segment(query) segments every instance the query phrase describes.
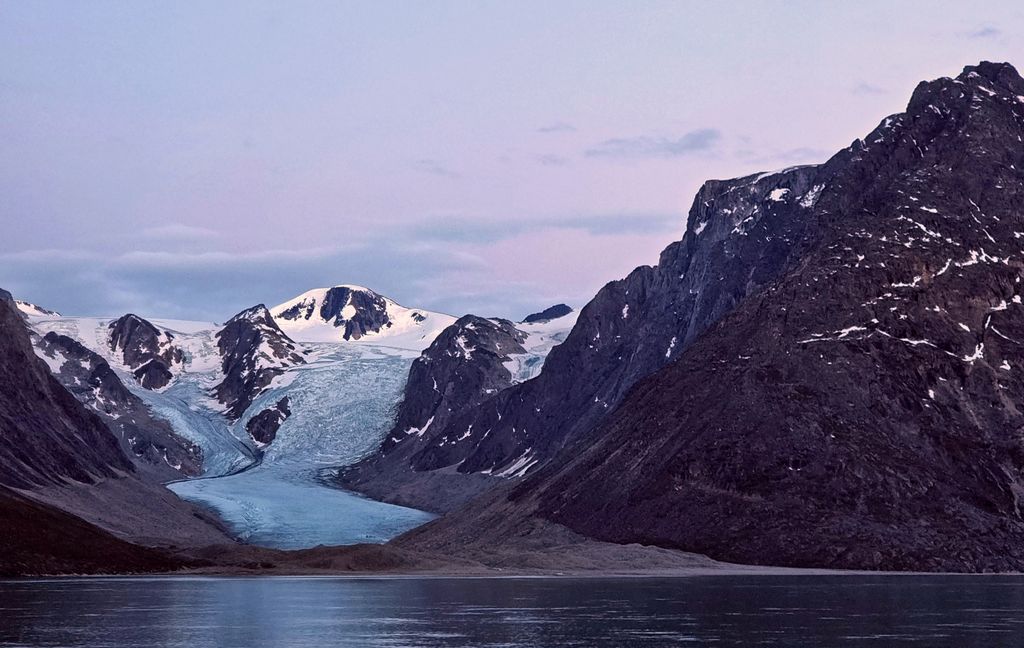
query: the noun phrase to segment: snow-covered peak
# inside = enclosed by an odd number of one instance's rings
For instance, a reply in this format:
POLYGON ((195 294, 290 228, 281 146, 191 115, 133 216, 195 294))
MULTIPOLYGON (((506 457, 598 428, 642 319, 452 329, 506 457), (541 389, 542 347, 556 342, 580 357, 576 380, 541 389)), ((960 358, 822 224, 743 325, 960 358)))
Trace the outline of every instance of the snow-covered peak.
POLYGON ((455 317, 422 309, 408 308, 370 289, 358 285, 342 284, 327 288, 312 289, 269 310, 280 328, 294 340, 302 342, 365 342, 417 350, 426 349, 442 330, 455 321, 455 317))
POLYGON ((29 317, 58 317, 62 316, 58 312, 46 309, 32 303, 20 300, 15 300, 15 303, 19 311, 29 317))

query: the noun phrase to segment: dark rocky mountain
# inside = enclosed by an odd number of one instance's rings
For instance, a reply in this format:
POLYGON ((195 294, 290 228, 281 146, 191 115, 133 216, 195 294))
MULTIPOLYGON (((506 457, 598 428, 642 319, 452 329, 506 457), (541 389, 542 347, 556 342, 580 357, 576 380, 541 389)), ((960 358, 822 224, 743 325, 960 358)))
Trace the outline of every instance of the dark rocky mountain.
POLYGON ((343 340, 357 340, 368 333, 377 332, 393 325, 388 312, 388 302, 384 297, 372 291, 353 286, 336 286, 326 290, 319 302, 312 297, 298 302, 288 308, 277 313, 276 318, 284 320, 297 321, 317 318, 343 330, 342 336, 343 340))
POLYGON ((246 430, 257 443, 262 446, 272 443, 282 423, 291 415, 290 398, 286 396, 279 400, 273 408, 268 408, 261 411, 246 422, 246 430))
POLYGON ((547 308, 539 312, 533 313, 522 319, 523 323, 534 323, 545 322, 565 316, 573 312, 572 308, 565 304, 558 304, 547 308))
POLYGON ((143 469, 152 470, 161 478, 169 479, 199 475, 202 470, 202 453, 199 447, 177 435, 166 421, 154 417, 142 401, 128 390, 114 371, 103 358, 70 337, 49 331, 36 345, 40 352, 49 359, 52 373, 71 394, 101 417, 130 457, 134 457, 143 469))
MULTIPOLYGON (((413 471, 519 477, 543 464, 567 444, 605 419, 635 383, 676 359, 704 331, 746 297, 768 285, 802 254, 809 213, 822 193, 818 167, 799 167, 732 180, 706 182, 693 203, 687 236, 663 250, 658 266, 638 268, 624 279, 607 284, 583 310, 566 340, 550 352, 538 377, 499 392, 480 405, 454 413, 442 429, 432 425, 431 446, 419 452, 413 471), (457 452, 446 445, 457 439, 457 452)), ((464 499, 460 492, 449 502, 425 492, 423 498, 445 508, 464 499)), ((394 480, 407 480, 407 475, 391 475, 394 480)), ((423 505, 419 499, 405 503, 423 505)))
MULTIPOLYGON (((462 457, 465 447, 461 442, 473 435, 470 428, 455 436, 447 424, 459 414, 478 407, 497 393, 513 385, 513 376, 506 364, 512 355, 525 353, 522 343, 527 336, 510 321, 466 315, 445 329, 411 366, 402 402, 399 406, 394 426, 385 437, 379 452, 343 473, 343 480, 348 486, 389 501, 417 502, 421 507, 434 508, 433 488, 424 488, 421 481, 432 476, 420 474, 419 465, 456 464, 462 457), (409 488, 398 488, 399 481, 409 488)), ((443 483, 458 480, 460 485, 446 487, 449 494, 445 499, 461 499, 478 491, 485 479, 460 479, 459 475, 447 474, 434 482, 434 488, 445 487, 443 483)))
POLYGON ((255 398, 269 387, 274 378, 283 374, 286 368, 305 362, 297 346, 278 326, 266 307, 261 304, 244 311, 232 317, 216 335, 224 379, 214 387, 214 392, 219 401, 226 406, 228 418, 237 419, 249 408, 255 398))
POLYGON ((55 561, 78 558, 72 549, 79 539, 82 547, 110 547, 110 556, 97 555, 92 565, 102 565, 108 557, 110 569, 119 569, 128 550, 121 543, 107 544, 107 534, 148 544, 209 544, 228 541, 225 535, 203 513, 177 499, 174 494, 150 480, 159 476, 152 471, 139 471, 123 449, 101 416, 78 401, 51 373, 47 363, 35 354, 28 328, 8 293, 0 290, 0 486, 20 491, 15 502, 6 496, 10 491, 0 488, 0 516, 19 522, 2 525, 14 556, 33 545, 40 551, 73 551, 69 556, 52 555, 55 561), (56 525, 63 525, 64 538, 54 538, 51 534, 56 525), (95 526, 104 530, 98 537, 95 526), (80 520, 71 525, 68 518, 80 520), (30 520, 36 512, 41 518, 30 520))
MULTIPOLYGON (((461 520, 502 512, 553 521, 590 537, 622 543, 648 543, 737 562, 850 568, 979 571, 1024 569, 1024 511, 1020 499, 1024 477, 1024 373, 1024 326, 1021 277, 1024 272, 1024 80, 1007 64, 981 63, 956 77, 919 84, 905 112, 885 119, 873 132, 821 165, 729 182, 709 182, 698 194, 684 239, 665 250, 658 268, 639 270, 623 283, 610 285, 584 310, 577 328, 599 347, 625 332, 614 309, 655 322, 685 316, 668 345, 661 331, 649 327, 652 342, 675 361, 634 386, 613 414, 578 432, 570 428, 566 446, 551 463, 506 488, 507 494, 454 515, 461 520), (686 293, 669 287, 668 267, 686 293)), ((454 526, 443 521, 432 531, 435 540, 454 526)), ((647 353, 644 342, 622 361, 647 353)), ((556 434, 558 428, 539 426, 536 433, 556 434)), ((541 378, 556 366, 553 352, 541 378)))
POLYGON ((35 355, 26 323, 19 313, 8 292, 0 293, 0 484, 22 489, 73 481, 87 483, 132 472, 134 468, 101 418, 83 407, 51 374, 46 364, 35 355))
POLYGON ((173 366, 184 362, 184 352, 174 344, 174 335, 168 331, 162 331, 146 320, 134 314, 126 314, 109 325, 109 343, 112 350, 121 354, 124 364, 132 370, 135 377, 142 386, 148 389, 159 389, 166 386, 173 378, 173 366))

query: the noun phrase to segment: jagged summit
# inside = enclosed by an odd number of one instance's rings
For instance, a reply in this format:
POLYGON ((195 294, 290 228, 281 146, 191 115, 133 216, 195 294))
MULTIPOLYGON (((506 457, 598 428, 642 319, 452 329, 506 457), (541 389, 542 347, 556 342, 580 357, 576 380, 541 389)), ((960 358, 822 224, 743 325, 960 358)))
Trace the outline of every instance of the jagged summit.
POLYGON ((332 287, 313 289, 271 309, 275 321, 293 339, 304 342, 372 342, 419 350, 426 348, 443 329, 455 321, 455 317, 422 309, 408 308, 368 288, 349 284, 340 284, 332 287))

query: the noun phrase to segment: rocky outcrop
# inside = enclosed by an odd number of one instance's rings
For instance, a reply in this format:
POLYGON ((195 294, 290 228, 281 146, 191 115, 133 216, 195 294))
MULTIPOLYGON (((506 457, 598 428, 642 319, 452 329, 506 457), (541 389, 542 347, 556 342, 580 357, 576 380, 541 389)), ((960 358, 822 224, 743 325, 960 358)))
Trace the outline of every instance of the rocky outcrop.
POLYGON ((99 415, 121 443, 123 449, 144 469, 155 472, 160 478, 168 479, 199 475, 202 470, 202 453, 199 447, 177 435, 166 421, 153 417, 142 401, 128 390, 115 372, 103 358, 70 337, 50 331, 35 344, 41 354, 50 366, 52 373, 71 394, 99 415))
POLYGON ((255 398, 269 388, 276 377, 281 376, 288 367, 306 363, 297 346, 277 325, 266 307, 261 304, 244 311, 232 317, 216 335, 217 345, 221 358, 221 366, 224 377, 214 388, 214 394, 225 407, 228 418, 237 419, 244 414, 255 398))
POLYGON ((174 344, 174 334, 168 331, 162 331, 146 320, 134 314, 127 314, 109 324, 109 343, 111 350, 117 352, 142 386, 148 389, 162 389, 173 379, 173 368, 184 361, 184 352, 174 344))
MULTIPOLYGON (((1016 571, 1024 567, 1024 511, 1019 496, 1024 478, 1024 418, 1018 405, 1024 398, 1022 300, 1024 209, 1024 81, 1010 65, 982 63, 957 76, 919 85, 905 112, 885 119, 873 132, 821 165, 769 176, 705 185, 694 206, 685 238, 664 252, 659 268, 690 259, 677 282, 702 273, 705 282, 692 285, 694 306, 673 344, 654 338, 673 362, 636 384, 613 414, 573 436, 552 461, 513 486, 497 505, 553 521, 592 538, 689 550, 734 562, 845 568, 977 571, 1016 571), (719 254, 727 265, 754 258, 769 262, 729 267, 746 283, 743 296, 731 275, 692 260, 719 254)), ((595 300, 581 319, 590 340, 607 340, 606 319, 619 304, 654 321, 672 313, 643 311, 664 290, 656 269, 637 271, 649 280, 621 285, 618 304, 595 300)))
POLYGON ((565 304, 558 304, 547 308, 539 312, 533 313, 529 315, 522 320, 523 323, 537 323, 546 322, 566 316, 573 312, 572 308, 565 304))
POLYGON ((291 415, 290 398, 286 396, 278 401, 274 407, 265 409, 261 411, 246 422, 246 430, 256 443, 260 446, 266 446, 273 442, 282 423, 291 415))

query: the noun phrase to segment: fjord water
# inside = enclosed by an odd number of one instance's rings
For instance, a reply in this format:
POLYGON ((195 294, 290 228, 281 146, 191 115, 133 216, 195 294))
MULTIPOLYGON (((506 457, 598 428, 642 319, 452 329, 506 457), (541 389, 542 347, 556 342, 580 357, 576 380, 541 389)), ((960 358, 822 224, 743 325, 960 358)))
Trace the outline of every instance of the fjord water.
POLYGON ((103 578, 0 581, 0 646, 252 647, 297 646, 465 648, 620 647, 674 646, 679 644, 734 646, 1000 646, 1017 644, 1024 628, 1024 576, 753 576, 745 575, 661 579, 463 578, 103 578))

